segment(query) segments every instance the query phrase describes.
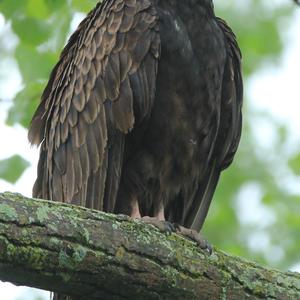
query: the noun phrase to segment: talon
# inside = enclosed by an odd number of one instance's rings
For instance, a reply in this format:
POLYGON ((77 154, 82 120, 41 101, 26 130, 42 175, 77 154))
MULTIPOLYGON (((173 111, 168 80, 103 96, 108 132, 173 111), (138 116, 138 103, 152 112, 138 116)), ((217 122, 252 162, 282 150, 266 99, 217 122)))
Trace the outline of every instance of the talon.
POLYGON ((145 223, 150 224, 154 226, 159 229, 159 230, 168 234, 170 234, 174 232, 176 232, 176 230, 173 224, 170 222, 164 220, 160 220, 155 217, 154 217, 145 216, 141 218, 145 223))
POLYGON ((208 243, 207 244, 207 248, 206 249, 209 255, 212 255, 213 250, 212 246, 208 243))
POLYGON ((176 230, 177 228, 177 233, 183 236, 188 238, 197 243, 199 247, 203 250, 206 250, 210 256, 212 253, 212 246, 196 231, 192 229, 186 228, 180 225, 176 224, 175 223, 176 230))
POLYGON ((168 221, 163 221, 161 222, 165 222, 166 230, 167 233, 170 234, 176 232, 176 228, 175 228, 174 224, 168 221))

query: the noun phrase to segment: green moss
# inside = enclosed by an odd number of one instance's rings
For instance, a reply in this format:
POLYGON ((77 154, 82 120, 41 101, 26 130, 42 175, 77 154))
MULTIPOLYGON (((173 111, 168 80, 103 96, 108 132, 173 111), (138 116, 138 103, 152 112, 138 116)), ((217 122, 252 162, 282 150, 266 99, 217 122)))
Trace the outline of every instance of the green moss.
POLYGON ((220 299, 223 300, 227 300, 227 288, 226 287, 222 287, 222 292, 220 296, 220 299))
POLYGON ((8 244, 7 247, 7 252, 6 254, 9 260, 13 260, 14 263, 20 264, 24 263, 30 266, 32 269, 41 270, 44 268, 46 258, 47 259, 48 254, 44 251, 30 246, 16 246, 12 244, 8 244))
POLYGON ((18 193, 15 193, 9 192, 8 191, 3 193, 2 192, 1 197, 12 200, 21 200, 25 198, 22 194, 18 193))
POLYGON ((117 260, 122 260, 122 259, 124 256, 126 252, 124 248, 125 247, 119 247, 116 252, 115 255, 117 260))
POLYGON ((19 214, 18 219, 20 225, 26 225, 29 223, 29 219, 28 216, 27 216, 23 214, 19 214))
POLYGON ((181 251, 176 251, 176 258, 177 262, 181 265, 183 260, 182 253, 181 251))
POLYGON ((59 252, 59 266, 64 267, 69 269, 73 269, 85 259, 87 251, 86 248, 85 248, 81 246, 77 246, 73 247, 69 245, 67 245, 67 247, 59 252))
POLYGON ((55 245, 56 246, 57 245, 58 246, 62 243, 59 239, 55 237, 52 237, 48 240, 50 241, 50 245, 55 245))
POLYGON ((19 241, 23 244, 31 244, 29 243, 34 242, 36 241, 32 241, 32 238, 30 230, 28 232, 28 228, 25 227, 20 230, 20 236, 19 241))
MULTIPOLYGON (((67 222, 70 223, 70 228, 72 228, 72 233, 73 231, 77 232, 80 232, 80 230, 82 227, 80 223, 80 221, 79 223, 77 219, 70 218, 72 219, 67 219, 67 222)), ((76 236, 80 237, 80 234, 76 234, 76 236)), ((66 223, 66 218, 65 221, 66 223)))
POLYGON ((86 248, 79 246, 78 246, 75 251, 73 255, 74 260, 78 263, 82 262, 85 259, 87 251, 86 248))
POLYGON ((212 263, 214 262, 215 263, 219 261, 220 257, 220 256, 216 254, 217 249, 214 249, 212 253, 208 258, 208 260, 212 263))
POLYGON ((53 232, 57 232, 58 231, 57 226, 57 225, 52 222, 52 223, 47 224, 47 228, 53 231, 53 232))
POLYGON ((52 209, 52 213, 57 219, 62 220, 63 218, 62 213, 61 212, 57 212, 57 211, 52 209))
POLYGON ((162 271, 165 277, 168 278, 169 281, 173 287, 177 285, 178 275, 178 270, 173 268, 169 266, 164 266, 166 267, 162 268, 162 271))
POLYGON ((163 277, 167 278, 168 284, 170 284, 174 289, 173 293, 177 300, 178 299, 196 299, 195 291, 194 290, 190 288, 190 283, 194 281, 188 276, 182 272, 178 271, 177 269, 170 266, 163 266, 162 271, 163 277))
POLYGON ((150 245, 153 240, 158 233, 158 232, 152 230, 148 230, 150 225, 146 226, 145 225, 145 224, 140 221, 136 220, 134 220, 130 222, 125 222, 121 223, 120 230, 124 230, 134 237, 136 241, 145 245, 150 245))
POLYGON ((8 245, 7 239, 4 237, 0 236, 0 256, 1 260, 6 259, 7 259, 7 255, 8 253, 7 249, 8 245))
POLYGON ((84 239, 85 242, 89 244, 90 240, 90 238, 89 231, 85 228, 83 226, 82 231, 82 235, 84 239))
POLYGON ((119 228, 118 224, 114 222, 112 225, 112 227, 115 231, 116 230, 119 228))
POLYGON ((219 271, 222 273, 222 286, 227 286, 228 282, 230 282, 232 279, 231 274, 229 272, 222 270, 219 271))
POLYGON ((0 214, 1 218, 2 218, 6 221, 16 221, 18 219, 18 215, 15 209, 15 208, 12 207, 4 203, 0 203, 0 214))
POLYGON ((69 257, 65 251, 66 250, 60 250, 59 255, 59 266, 61 267, 65 267, 67 268, 72 267, 73 263, 73 262, 72 258, 69 257))
POLYGON ((28 219, 29 223, 32 223, 36 220, 32 217, 30 215, 28 219))
POLYGON ((43 223, 44 221, 48 219, 48 215, 50 211, 50 209, 46 205, 44 206, 39 206, 37 209, 36 214, 39 222, 43 223))
POLYGON ((71 275, 67 273, 60 273, 60 275, 62 278, 64 282, 68 282, 71 278, 71 275))

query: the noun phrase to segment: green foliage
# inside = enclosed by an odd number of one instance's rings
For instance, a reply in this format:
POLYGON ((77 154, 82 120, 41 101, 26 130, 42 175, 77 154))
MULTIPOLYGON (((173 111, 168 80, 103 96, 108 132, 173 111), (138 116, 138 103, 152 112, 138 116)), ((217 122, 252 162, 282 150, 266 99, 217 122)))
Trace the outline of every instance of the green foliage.
POLYGON ((17 62, 23 81, 23 88, 14 100, 14 104, 9 115, 8 124, 11 125, 19 123, 26 127, 29 125, 29 119, 37 105, 42 91, 50 74, 50 72, 58 58, 59 54, 65 43, 70 30, 70 23, 76 10, 87 8, 87 1, 82 1, 86 5, 76 3, 76 9, 71 2, 51 0, 46 1, 42 0, 4 0, 0 2, 0 10, 6 20, 10 20, 12 29, 14 33, 18 37, 19 41, 14 53, 14 57, 17 62))
MULTIPOLYGON (((299 154, 290 159, 283 148, 288 139, 286 126, 278 123, 265 113, 258 112, 252 109, 251 104, 247 98, 247 79, 264 66, 273 62, 277 64, 284 47, 281 24, 288 26, 288 20, 291 19, 293 5, 288 0, 285 6, 271 5, 265 1, 253 0, 240 6, 227 4, 222 1, 214 1, 219 9, 218 13, 227 20, 236 33, 243 55, 243 70, 246 86, 244 112, 244 125, 241 143, 233 164, 229 169, 224 172, 217 189, 207 221, 204 227, 204 234, 215 244, 224 250, 266 264, 286 269, 294 265, 299 260, 298 251, 300 244, 300 237, 299 233, 300 225, 300 196, 288 191, 282 180, 289 174, 282 170, 290 168, 299 176, 300 172, 300 159, 299 154), (261 217, 261 222, 244 222, 239 219, 241 213, 238 206, 238 193, 250 184, 256 187, 260 193, 259 198, 260 202, 259 209, 267 214, 261 217), (263 149, 259 144, 256 138, 256 133, 251 122, 255 122, 255 118, 262 118, 270 123, 274 129, 276 138, 272 149, 263 149), (266 239, 257 239, 257 244, 255 248, 249 246, 253 237, 262 236, 266 239), (269 222, 263 222, 268 216, 272 216, 269 222), (266 245, 262 244, 267 240, 266 245)), ((245 206, 249 201, 249 209, 254 199, 249 198, 242 202, 245 206)), ((249 210, 249 214, 258 214, 257 209, 249 210)))
MULTIPOLYGON (((245 121, 241 145, 232 166, 223 174, 203 232, 211 243, 228 252, 253 259, 258 261, 285 269, 297 262, 300 243, 299 229, 300 225, 300 196, 289 192, 280 179, 286 177, 285 169, 300 175, 300 156, 288 157, 283 146, 286 142, 287 136, 287 131, 284 125, 278 124, 268 116, 254 111, 247 100, 247 88, 245 94, 244 117, 245 121), (238 193, 249 184, 256 186, 260 193, 259 198, 261 209, 271 215, 272 221, 263 225, 241 221, 237 197, 238 193), (259 145, 251 123, 257 117, 268 119, 276 132, 276 142, 273 146, 276 152, 271 155, 259 145), (249 246, 249 242, 256 233, 267 237, 268 242, 262 250, 258 244, 256 250, 249 246), (278 260, 272 259, 276 251, 280 253, 278 260)), ((7 121, 9 125, 20 124, 26 128, 34 111, 38 104, 41 93, 55 64, 71 30, 71 23, 76 12, 87 12, 98 2, 94 0, 71 0, 67 1, 55 0, 1 0, 0 5, 0 12, 11 25, 12 30, 19 41, 14 51, 5 55, 17 61, 23 82, 23 86, 14 99, 7 121)), ((278 25, 284 23, 286 27, 293 12, 291 2, 287 0, 285 4, 276 5, 264 0, 235 1, 231 0, 225 1, 216 1, 217 14, 227 20, 236 33, 243 53, 243 65, 245 81, 257 71, 267 64, 278 61, 283 50, 282 28, 278 25)), ((9 174, 13 168, 8 161, 8 173, 0 172, 0 177, 15 181, 21 173, 9 174)), ((18 157, 22 171, 26 166, 23 160, 18 157)), ((251 204, 254 200, 251 195, 244 202, 251 204)), ((0 40, 0 56, 4 51, 4 47, 0 40)), ((255 214, 256 210, 248 212, 255 214)))
POLYGON ((28 83, 25 88, 18 92, 14 100, 14 104, 11 108, 9 112, 7 120, 7 124, 11 126, 17 123, 19 123, 25 127, 28 127, 32 116, 39 102, 39 99, 45 86, 46 82, 45 80, 41 80, 40 82, 34 81, 28 83))
POLYGON ((290 167, 296 175, 300 175, 300 154, 297 154, 297 155, 291 158, 290 157, 289 164, 290 167))
POLYGON ((20 156, 19 155, 15 155, 7 159, 3 160, 0 161, 0 178, 2 178, 11 183, 15 183, 29 165, 29 163, 20 156))

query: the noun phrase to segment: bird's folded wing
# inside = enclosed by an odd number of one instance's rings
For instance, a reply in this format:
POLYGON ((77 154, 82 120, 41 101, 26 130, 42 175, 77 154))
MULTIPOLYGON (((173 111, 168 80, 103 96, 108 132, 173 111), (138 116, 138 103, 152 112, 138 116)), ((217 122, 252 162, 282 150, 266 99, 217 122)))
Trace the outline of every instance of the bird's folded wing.
POLYGON ((41 102, 33 118, 29 133, 29 139, 32 144, 41 144, 41 155, 38 168, 38 178, 35 184, 33 194, 37 197, 76 204, 107 211, 113 211, 121 173, 124 145, 124 137, 137 123, 141 122, 149 116, 154 98, 157 69, 160 52, 160 42, 156 11, 149 0, 115 0, 101 2, 82 22, 77 30, 71 37, 51 75, 49 82, 43 94, 41 102))
POLYGON ((218 182, 221 171, 230 165, 237 149, 240 139, 242 123, 242 116, 241 112, 243 95, 243 87, 241 69, 241 53, 234 34, 224 20, 217 18, 217 21, 224 35, 226 48, 227 57, 223 75, 220 118, 220 124, 222 124, 218 130, 218 135, 214 147, 212 157, 213 160, 209 166, 202 182, 198 183, 200 184, 184 221, 184 225, 192 228, 196 230, 200 230, 206 218, 210 204, 218 182))

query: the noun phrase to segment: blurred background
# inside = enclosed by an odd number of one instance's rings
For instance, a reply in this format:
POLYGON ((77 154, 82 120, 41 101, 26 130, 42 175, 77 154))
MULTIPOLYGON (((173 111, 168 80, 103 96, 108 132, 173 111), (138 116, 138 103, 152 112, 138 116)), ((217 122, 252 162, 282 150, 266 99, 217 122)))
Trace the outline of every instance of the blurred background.
MULTIPOLYGON (((215 246, 231 254, 240 256, 257 262, 263 265, 285 270, 300 271, 300 81, 300 9, 295 6, 291 0, 276 0, 272 1, 256 0, 215 0, 216 13, 230 24, 237 36, 243 55, 243 68, 245 87, 244 122, 242 140, 233 164, 223 175, 214 198, 203 232, 207 239, 215 246)), ((10 190, 30 196, 33 183, 35 179, 38 150, 30 147, 27 141, 27 128, 32 115, 38 104, 40 96, 61 50, 70 34, 89 10, 95 6, 97 0, 1 0, 0 6, 0 192, 10 190)), ((36 300, 49 299, 49 292, 21 287, 16 287, 11 284, 0 282, 0 300, 36 300)))

